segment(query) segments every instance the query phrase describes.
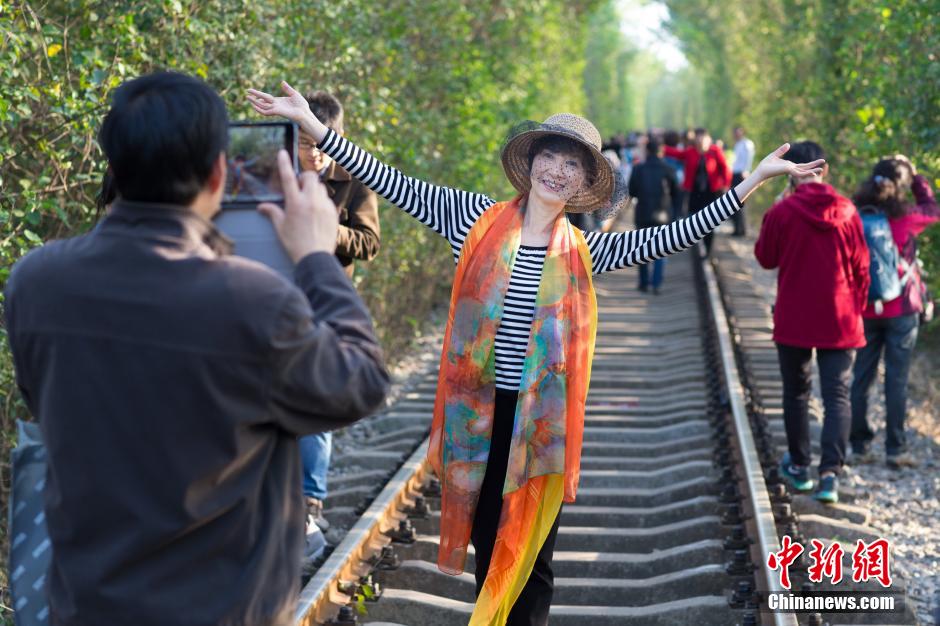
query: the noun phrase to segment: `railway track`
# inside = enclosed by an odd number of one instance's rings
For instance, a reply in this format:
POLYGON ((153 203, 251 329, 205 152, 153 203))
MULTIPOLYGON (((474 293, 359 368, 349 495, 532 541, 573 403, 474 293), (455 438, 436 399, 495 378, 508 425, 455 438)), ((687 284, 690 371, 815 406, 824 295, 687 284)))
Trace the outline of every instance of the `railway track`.
MULTIPOLYGON (((586 416, 581 481, 576 503, 564 506, 554 557, 555 585, 551 625, 764 624, 797 625, 794 615, 760 611, 767 593, 781 591, 777 577, 758 565, 779 547, 779 535, 795 532, 803 537, 792 499, 772 473, 779 440, 773 428, 761 426, 763 389, 752 389, 760 381, 772 379, 767 358, 750 359, 730 334, 713 270, 687 254, 670 262, 665 292, 658 296, 637 293, 634 272, 611 273, 596 279, 600 323, 586 416), (737 370, 743 359, 749 369, 743 386, 737 370)), ((437 570, 439 486, 424 462, 436 377, 430 370, 385 412, 365 422, 357 441, 335 459, 340 475, 332 480, 327 518, 350 530, 304 587, 296 616, 297 625, 351 626, 355 624, 418 626, 465 625, 473 607, 472 548, 464 575, 452 577, 437 570)), ((822 624, 822 615, 803 616, 799 623, 822 624)), ((744 312, 743 300, 736 300, 736 312, 744 312)))

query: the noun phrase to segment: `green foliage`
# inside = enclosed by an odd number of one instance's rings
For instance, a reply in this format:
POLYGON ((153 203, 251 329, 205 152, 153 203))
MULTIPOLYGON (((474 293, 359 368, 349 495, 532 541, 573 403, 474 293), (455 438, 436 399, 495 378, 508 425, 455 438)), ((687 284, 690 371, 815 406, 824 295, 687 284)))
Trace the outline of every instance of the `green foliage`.
POLYGON ((814 139, 827 148, 834 181, 849 191, 880 156, 900 152, 908 154, 923 170, 940 173, 940 126, 935 122, 940 105, 940 66, 935 59, 940 43, 936 3, 908 0, 891 3, 892 9, 860 0, 774 0, 757 4, 729 3, 721 5, 703 0, 667 0, 672 16, 670 26, 705 83, 705 122, 717 136, 730 136, 731 126, 741 122, 767 151, 784 140, 814 139))
MULTIPOLYGON (((0 203, 0 288, 16 259, 45 240, 81 233, 95 221, 94 199, 105 164, 94 137, 114 88, 126 79, 157 69, 174 69, 203 77, 223 95, 233 119, 254 117, 242 96, 249 85, 274 91, 282 78, 303 89, 319 88, 334 91, 347 106, 347 136, 413 175, 443 184, 507 197, 511 191, 499 168, 498 151, 511 124, 525 118, 540 120, 556 111, 584 111, 583 78, 587 15, 604 4, 601 0, 507 0, 488 2, 396 0, 283 0, 275 4, 243 0, 0 0, 0 203)), ((453 265, 448 248, 436 235, 393 207, 382 206, 382 249, 377 261, 358 267, 356 282, 374 313, 382 340, 391 361, 406 346, 433 304, 445 304, 453 265)), ((8 459, 13 418, 27 416, 14 391, 9 351, 0 341, 0 457, 8 459)), ((3 464, 0 488, 3 504, 7 501, 9 477, 3 464)))
MULTIPOLYGON (((163 67, 200 75, 221 92, 234 118, 251 117, 242 92, 252 85, 274 90, 280 78, 287 78, 297 87, 331 89, 347 104, 349 136, 393 163, 401 163, 409 173, 441 183, 506 195, 510 192, 499 170, 497 154, 505 133, 513 122, 526 118, 540 119, 557 110, 583 111, 583 15, 600 2, 501 2, 485 8, 453 0, 429 3, 407 0, 373 3, 354 0, 302 2, 287 0, 275 6, 236 0, 101 3, 84 0, 61 0, 42 3, 0 4, 1 57, 5 91, 0 97, 0 180, 4 181, 0 217, 4 235, 0 249, 0 285, 14 260, 44 239, 77 233, 94 221, 93 200, 104 164, 94 136, 112 89, 128 77, 163 67)), ((447 275, 439 267, 447 252, 424 230, 387 210, 382 258, 359 272, 371 300, 387 304, 381 289, 396 293, 400 284, 445 284, 447 275), (434 262, 417 263, 409 254, 425 258, 428 247, 437 252, 434 262)))
POLYGON ((653 111, 662 112, 675 103, 688 103, 685 99, 673 100, 675 91, 672 85, 660 90, 661 101, 654 100, 653 87, 664 86, 664 77, 670 78, 661 60, 649 52, 638 48, 625 37, 621 29, 622 16, 619 8, 622 2, 608 2, 593 13, 588 23, 584 79, 588 117, 599 129, 603 137, 646 128, 652 125, 653 111))
MULTIPOLYGON (((940 181, 940 64, 937 57, 940 46, 940 12, 937 1, 899 0, 885 4, 863 0, 769 0, 757 3, 717 3, 706 0, 665 0, 671 14, 670 29, 683 44, 685 52, 704 84, 704 122, 715 135, 729 139, 732 125, 743 124, 763 155, 784 141, 814 139, 826 149, 833 183, 843 192, 850 195, 880 157, 900 152, 908 156, 936 187, 940 181)), ((924 239, 926 256, 938 260, 938 237, 924 239)), ((779 189, 766 189, 752 204, 767 207, 779 189)), ((934 259, 929 266, 933 276, 940 275, 940 265, 934 259)))
POLYGON ((649 105, 645 126, 679 130, 697 127, 705 119, 702 77, 693 67, 686 67, 676 72, 667 74, 650 86, 647 98, 649 105))
POLYGON ((584 74, 585 91, 588 97, 587 116, 598 128, 604 138, 633 127, 634 113, 631 89, 632 85, 627 70, 637 53, 629 47, 619 28, 620 16, 614 3, 609 3, 592 15, 588 25, 589 35, 586 47, 586 64, 584 74))

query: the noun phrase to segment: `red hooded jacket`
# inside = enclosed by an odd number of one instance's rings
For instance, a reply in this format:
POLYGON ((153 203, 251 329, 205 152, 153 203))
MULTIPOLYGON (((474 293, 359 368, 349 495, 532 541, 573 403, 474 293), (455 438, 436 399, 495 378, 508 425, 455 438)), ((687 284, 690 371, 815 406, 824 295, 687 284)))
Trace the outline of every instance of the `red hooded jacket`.
POLYGON ((792 194, 772 207, 765 216, 755 248, 755 255, 761 266, 767 269, 779 268, 777 297, 774 312, 774 341, 784 345, 808 348, 837 349, 859 348, 865 345, 862 315, 866 302, 870 280, 868 251, 861 219, 851 201, 840 195, 828 184, 806 183, 798 186, 792 194))
MULTIPOLYGON (((710 191, 715 192, 723 191, 731 185, 732 173, 721 150, 713 143, 704 154, 706 172, 708 176, 710 191)), ((699 162, 702 156, 694 146, 681 149, 668 146, 664 146, 664 155, 684 162, 684 170, 683 189, 691 192, 699 162)))

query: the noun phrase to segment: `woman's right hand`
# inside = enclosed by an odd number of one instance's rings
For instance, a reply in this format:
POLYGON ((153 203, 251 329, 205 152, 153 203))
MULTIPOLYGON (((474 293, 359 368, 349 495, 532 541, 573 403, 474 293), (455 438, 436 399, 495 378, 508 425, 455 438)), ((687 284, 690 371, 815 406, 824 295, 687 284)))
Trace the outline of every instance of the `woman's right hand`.
POLYGON ((283 90, 287 95, 283 97, 276 97, 261 91, 253 89, 248 89, 247 98, 256 112, 266 116, 282 116, 298 124, 303 130, 311 135, 318 142, 324 138, 328 128, 313 115, 305 98, 284 80, 281 84, 283 90))

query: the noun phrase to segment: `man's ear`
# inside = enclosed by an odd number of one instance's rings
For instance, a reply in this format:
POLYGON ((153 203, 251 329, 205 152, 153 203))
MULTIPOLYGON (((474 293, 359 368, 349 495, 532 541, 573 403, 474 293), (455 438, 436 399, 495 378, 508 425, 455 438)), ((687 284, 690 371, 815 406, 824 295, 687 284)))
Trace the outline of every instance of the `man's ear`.
POLYGON ((225 182, 227 170, 227 161, 225 152, 221 152, 212 167, 207 183, 207 187, 214 195, 225 182))

